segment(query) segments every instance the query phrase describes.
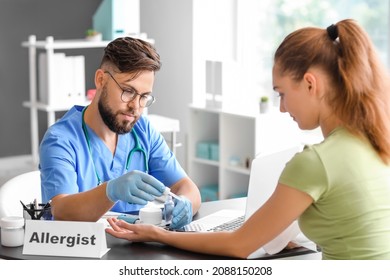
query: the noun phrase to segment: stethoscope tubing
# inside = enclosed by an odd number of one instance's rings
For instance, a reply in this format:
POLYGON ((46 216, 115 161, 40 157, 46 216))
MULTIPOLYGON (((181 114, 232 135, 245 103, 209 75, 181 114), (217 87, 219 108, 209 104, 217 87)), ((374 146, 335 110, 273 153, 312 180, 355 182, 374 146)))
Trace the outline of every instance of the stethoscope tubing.
MULTIPOLYGON (((148 173, 149 171, 147 157, 146 151, 144 150, 140 144, 139 138, 134 128, 133 130, 132 128, 131 133, 134 137, 135 145, 130 151, 127 158, 126 165, 126 169, 127 171, 130 165, 133 153, 138 151, 142 153, 144 158, 144 164, 145 172, 148 173)), ((98 183, 98 185, 102 184, 102 182, 101 178, 98 173, 92 156, 92 151, 89 134, 84 119, 85 110, 86 110, 88 106, 87 106, 83 109, 82 114, 82 127, 84 135, 86 139, 89 152, 92 162, 95 173, 98 183)))

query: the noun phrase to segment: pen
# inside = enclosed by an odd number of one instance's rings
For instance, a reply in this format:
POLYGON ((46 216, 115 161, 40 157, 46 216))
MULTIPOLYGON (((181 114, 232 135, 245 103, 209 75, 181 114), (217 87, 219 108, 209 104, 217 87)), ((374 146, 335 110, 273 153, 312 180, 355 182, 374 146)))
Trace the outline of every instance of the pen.
POLYGON ((27 211, 28 211, 28 209, 26 205, 20 200, 20 202, 22 205, 24 210, 27 211))
POLYGON ((46 208, 50 207, 51 200, 49 200, 45 205, 43 208, 44 209, 48 209, 46 208))
POLYGON ((26 205, 25 206, 21 200, 20 202, 22 203, 24 210, 28 213, 31 218, 31 219, 35 219, 35 214, 34 203, 27 204, 29 205, 29 209, 26 205))
POLYGON ((50 200, 44 205, 43 209, 39 210, 41 211, 37 217, 37 220, 40 220, 45 213, 45 210, 50 207, 50 204, 51 200, 50 200))
POLYGON ((34 201, 34 205, 35 209, 38 209, 39 207, 37 199, 35 197, 34 201))

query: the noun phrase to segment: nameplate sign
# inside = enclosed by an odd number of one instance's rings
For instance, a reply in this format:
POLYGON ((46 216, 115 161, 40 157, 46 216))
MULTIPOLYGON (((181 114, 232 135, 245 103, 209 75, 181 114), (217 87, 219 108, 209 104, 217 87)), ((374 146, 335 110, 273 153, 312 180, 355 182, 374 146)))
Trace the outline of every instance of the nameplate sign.
POLYGON ((64 256, 71 257, 101 258, 108 250, 106 240, 106 236, 103 223, 85 222, 55 221, 31 220, 26 220, 25 229, 25 233, 23 250, 23 254, 30 255, 64 256))

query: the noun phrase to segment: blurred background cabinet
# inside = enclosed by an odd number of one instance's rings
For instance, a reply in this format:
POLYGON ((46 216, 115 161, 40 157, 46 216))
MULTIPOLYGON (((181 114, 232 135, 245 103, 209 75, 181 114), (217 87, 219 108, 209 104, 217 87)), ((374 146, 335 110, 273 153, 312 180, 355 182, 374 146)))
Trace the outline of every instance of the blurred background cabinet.
MULTIPOLYGON (((28 48, 29 60, 29 101, 24 102, 23 106, 30 108, 31 141, 32 159, 34 163, 38 163, 39 132, 38 125, 38 109, 47 113, 47 125, 48 127, 55 122, 55 113, 68 110, 72 105, 66 103, 53 105, 42 102, 38 99, 39 93, 38 81, 44 77, 38 77, 38 67, 37 58, 38 54, 37 50, 41 50, 45 52, 45 78, 44 76, 46 96, 50 97, 54 96, 57 86, 51 78, 54 74, 55 69, 54 54, 55 50, 83 49, 88 48, 103 48, 110 42, 104 41, 88 41, 84 39, 76 40, 54 40, 52 36, 48 36, 45 40, 37 41, 35 35, 30 35, 27 42, 22 42, 22 46, 28 48)), ((83 101, 76 105, 85 105, 89 103, 86 98, 84 93, 83 101)))
POLYGON ((297 125, 288 114, 281 114, 276 107, 271 109, 269 113, 263 114, 251 114, 230 112, 218 109, 209 109, 201 107, 190 106, 190 122, 188 142, 188 169, 189 175, 199 187, 204 201, 223 199, 246 196, 249 182, 250 166, 253 159, 262 153, 269 153, 302 144, 302 135, 297 125))

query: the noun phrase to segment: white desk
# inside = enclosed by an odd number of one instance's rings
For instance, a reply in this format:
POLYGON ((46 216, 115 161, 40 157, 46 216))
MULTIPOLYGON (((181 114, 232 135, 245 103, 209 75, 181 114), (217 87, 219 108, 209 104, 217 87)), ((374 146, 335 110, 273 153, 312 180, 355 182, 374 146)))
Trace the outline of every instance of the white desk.
MULTIPOLYGON (((130 244, 127 240, 119 239, 113 237, 107 233, 107 247, 112 249, 100 259, 105 260, 136 260, 140 261, 153 260, 157 261, 182 260, 228 260, 232 260, 233 258, 215 255, 210 255, 191 252, 154 242, 138 243, 134 243, 130 244)), ((222 209, 237 209, 241 210, 245 209, 246 202, 246 198, 238 198, 236 199, 220 200, 218 201, 204 202, 195 217, 195 219, 198 219, 222 209)), ((5 247, 0 245, 0 258, 8 259, 51 260, 75 259, 75 258, 52 256, 26 255, 22 254, 23 247, 5 247)), ((282 260, 286 259, 299 260, 316 260, 321 258, 321 253, 314 252, 312 253, 301 253, 297 247, 297 251, 293 249, 289 252, 282 252, 277 255, 264 257, 260 259, 278 259, 282 260)))
POLYGON ((174 154, 176 153, 176 148, 180 146, 181 146, 181 144, 176 142, 178 141, 177 140, 176 133, 180 131, 180 122, 179 120, 153 114, 147 114, 146 116, 157 130, 161 133, 171 133, 171 135, 170 144, 171 149, 174 154))

